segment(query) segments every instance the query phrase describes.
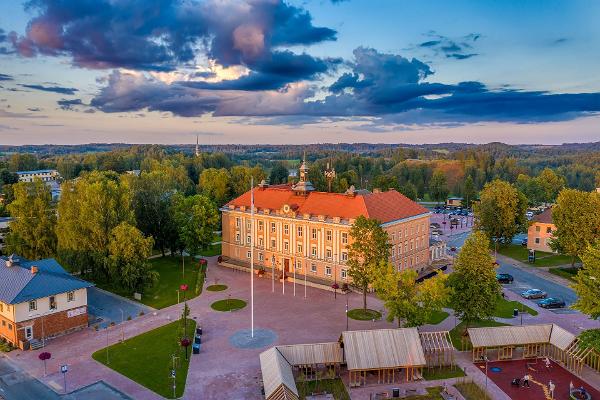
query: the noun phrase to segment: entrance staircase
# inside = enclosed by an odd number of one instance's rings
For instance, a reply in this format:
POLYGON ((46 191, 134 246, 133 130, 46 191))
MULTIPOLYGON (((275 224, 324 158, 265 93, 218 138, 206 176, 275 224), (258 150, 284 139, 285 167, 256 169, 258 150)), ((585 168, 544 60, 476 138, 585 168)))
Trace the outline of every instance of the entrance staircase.
POLYGON ((37 339, 33 339, 29 341, 30 349, 32 350, 36 350, 43 347, 43 342, 37 339))

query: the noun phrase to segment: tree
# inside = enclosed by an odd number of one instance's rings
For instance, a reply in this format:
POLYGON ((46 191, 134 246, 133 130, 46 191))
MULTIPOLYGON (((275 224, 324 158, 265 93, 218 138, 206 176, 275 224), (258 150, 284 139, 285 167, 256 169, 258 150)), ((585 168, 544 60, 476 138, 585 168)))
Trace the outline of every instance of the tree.
POLYGON ((9 163, 9 170, 12 172, 23 171, 34 170, 38 168, 38 160, 35 155, 26 153, 16 153, 10 156, 9 163))
POLYGON ((269 178, 269 183, 273 185, 278 184, 283 184, 288 183, 289 172, 286 166, 281 162, 277 162, 271 170, 269 178))
POLYGON ((110 171, 105 172, 93 171, 82 176, 76 181, 68 181, 63 184, 61 198, 58 204, 58 219, 56 227, 58 242, 58 252, 62 261, 74 269, 79 269, 81 273, 91 272, 98 278, 108 278, 109 274, 107 261, 109 254, 108 248, 111 230, 123 222, 134 224, 134 216, 131 206, 131 192, 126 180, 121 178, 117 173, 110 171))
POLYGON ((138 227, 145 234, 153 237, 157 246, 161 251, 164 257, 166 248, 173 251, 177 248, 178 234, 172 212, 173 196, 177 191, 179 186, 176 180, 164 170, 154 170, 150 172, 142 172, 139 177, 132 176, 130 182, 132 190, 132 203, 138 227))
POLYGON ((512 185, 502 180, 496 179, 490 183, 486 184, 480 194, 480 201, 474 205, 474 212, 476 224, 476 228, 485 232, 495 243, 510 244, 513 238, 517 233, 525 230, 527 223, 525 214, 527 207, 527 200, 524 195, 520 192, 512 185))
POLYGON ((219 227, 219 215, 218 210, 214 203, 207 197, 203 195, 197 195, 186 197, 178 193, 174 199, 174 205, 173 210, 181 241, 190 255, 197 255, 201 250, 205 249, 212 243, 214 232, 219 227))
POLYGON ((551 249, 572 256, 572 266, 575 263, 576 257, 581 256, 584 251, 600 237, 600 194, 593 192, 585 192, 573 189, 564 189, 559 194, 556 205, 552 209, 553 224, 557 227, 553 234, 554 238, 550 243, 551 249))
POLYGON ((374 278, 373 286, 378 296, 383 302, 388 311, 386 319, 390 322, 397 320, 399 327, 405 326, 410 327, 419 326, 427 323, 433 312, 440 311, 448 303, 450 290, 446 285, 447 275, 440 274, 421 283, 417 283, 418 272, 410 269, 398 272, 392 264, 385 262, 380 267, 380 271, 374 278))
POLYGON ((258 165, 252 168, 245 166, 236 166, 232 167, 230 172, 231 176, 231 188, 233 196, 236 197, 241 195, 250 189, 251 179, 254 178, 254 185, 257 185, 266 178, 266 174, 262 168, 258 165))
POLYGON ((414 201, 416 201, 418 196, 417 189, 415 185, 410 182, 407 182, 407 183, 401 186, 399 191, 405 196, 410 199, 414 201))
POLYGON ((363 293, 363 310, 367 308, 366 294, 369 287, 372 283, 375 276, 380 272, 378 267, 380 263, 388 260, 391 246, 388 240, 388 235, 382 228, 377 220, 367 218, 361 215, 355 221, 351 228, 350 233, 352 241, 348 247, 349 251, 347 264, 349 267, 348 274, 352 279, 353 285, 361 289, 363 293))
POLYGON ((464 205, 465 207, 470 209, 472 204, 476 200, 477 194, 474 183, 473 178, 469 175, 465 180, 463 197, 464 199, 464 205))
POLYGON ((560 192, 565 186, 566 182, 564 177, 558 175, 552 170, 546 167, 538 176, 536 179, 542 189, 543 196, 542 200, 546 203, 551 203, 555 201, 557 197, 560 192))
POLYGON ((6 240, 6 252, 15 253, 27 258, 35 260, 52 256, 55 252, 57 239, 54 231, 56 223, 56 213, 52 203, 52 197, 50 189, 45 183, 37 179, 32 182, 22 182, 13 185, 14 199, 7 207, 13 219, 9 224, 9 230, 6 240))
POLYGON ((465 242, 454 264, 454 269, 448 279, 448 284, 453 289, 450 299, 450 303, 458 317, 468 325, 471 322, 489 318, 493 315, 501 290, 496 278, 496 272, 493 259, 490 254, 489 239, 483 231, 475 231, 465 242))
POLYGON ((226 168, 217 169, 213 168, 209 168, 202 171, 199 180, 199 191, 204 195, 209 197, 218 205, 223 205, 230 199, 231 189, 230 187, 231 183, 231 177, 226 168))
POLYGON ((147 259, 151 254, 153 246, 153 241, 152 237, 146 238, 140 230, 124 221, 111 231, 108 245, 109 255, 109 273, 111 280, 130 290, 141 291, 144 287, 153 285, 158 279, 158 272, 152 271, 147 259))
POLYGON ((429 189, 432 199, 438 203, 446 200, 449 192, 447 185, 446 175, 441 171, 438 170, 434 172, 429 185, 429 189))
POLYGON ((582 259, 583 265, 575 277, 575 282, 572 286, 577 294, 578 298, 573 307, 583 313, 588 315, 593 319, 598 319, 600 316, 600 239, 593 245, 589 245, 587 249, 582 255, 582 259))

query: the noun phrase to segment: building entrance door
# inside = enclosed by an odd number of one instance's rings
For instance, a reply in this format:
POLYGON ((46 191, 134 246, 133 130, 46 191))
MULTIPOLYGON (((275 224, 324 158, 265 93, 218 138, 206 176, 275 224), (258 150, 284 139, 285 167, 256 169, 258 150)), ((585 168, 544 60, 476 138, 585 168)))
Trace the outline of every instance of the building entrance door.
POLYGON ((288 258, 284 259, 284 272, 286 276, 289 275, 290 271, 290 259, 286 259, 288 258))
POLYGON ((26 328, 25 326, 25 336, 26 340, 31 340, 33 337, 33 330, 31 326, 27 326, 26 328))

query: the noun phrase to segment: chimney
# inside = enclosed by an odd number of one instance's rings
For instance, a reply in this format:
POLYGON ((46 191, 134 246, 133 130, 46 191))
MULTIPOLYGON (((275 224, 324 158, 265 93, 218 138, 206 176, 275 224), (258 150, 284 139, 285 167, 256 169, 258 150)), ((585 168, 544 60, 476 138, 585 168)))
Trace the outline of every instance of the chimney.
POLYGON ((31 274, 34 275, 37 273, 38 273, 38 267, 36 266, 31 266, 31 274))
POLYGON ((268 185, 264 179, 263 179, 258 186, 259 186, 259 190, 263 190, 268 187, 269 187, 269 183, 268 185))
POLYGON ((356 193, 356 191, 354 185, 352 185, 346 190, 345 195, 349 197, 355 197, 356 193))

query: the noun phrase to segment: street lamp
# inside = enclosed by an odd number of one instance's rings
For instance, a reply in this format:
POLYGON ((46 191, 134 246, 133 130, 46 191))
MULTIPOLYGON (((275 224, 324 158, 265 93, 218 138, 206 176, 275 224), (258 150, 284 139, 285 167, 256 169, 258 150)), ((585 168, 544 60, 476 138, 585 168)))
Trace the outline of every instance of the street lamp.
POLYGON ((345 311, 346 315, 346 331, 350 330, 349 329, 349 318, 348 313, 349 309, 348 300, 348 296, 349 290, 347 290, 345 295, 346 299, 345 311))
POLYGON ((487 356, 486 355, 482 355, 481 358, 485 363, 485 376, 486 374, 485 387, 487 393, 488 385, 488 362, 489 360, 487 356))
POLYGON ((125 337, 124 332, 124 313, 122 309, 120 307, 119 309, 121 313, 122 320, 121 321, 121 331, 122 341, 123 343, 125 339, 123 338, 125 337))

